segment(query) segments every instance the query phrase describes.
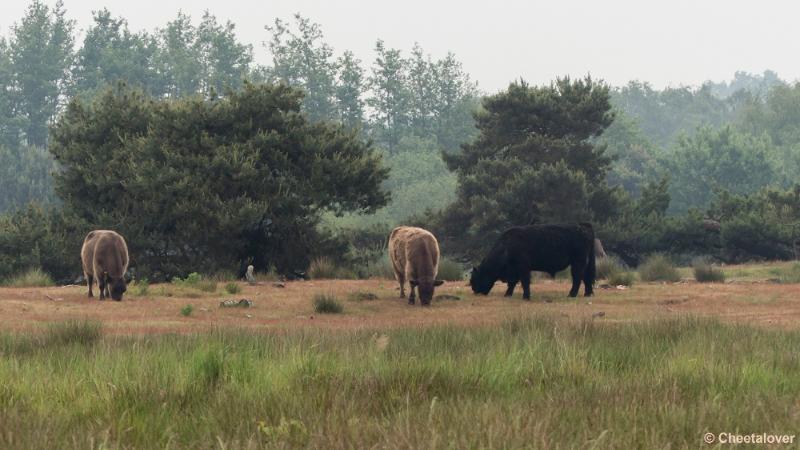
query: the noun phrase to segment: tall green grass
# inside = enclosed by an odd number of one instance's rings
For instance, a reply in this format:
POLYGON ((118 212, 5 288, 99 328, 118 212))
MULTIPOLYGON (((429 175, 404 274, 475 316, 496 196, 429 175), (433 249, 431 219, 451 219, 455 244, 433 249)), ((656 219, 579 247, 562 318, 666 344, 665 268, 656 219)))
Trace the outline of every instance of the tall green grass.
POLYGON ((1 283, 0 285, 19 288, 20 287, 45 287, 54 286, 55 283, 48 273, 46 273, 39 268, 33 268, 17 275, 1 283))
POLYGON ((447 326, 386 331, 331 332, 311 329, 277 334, 254 334, 232 330, 216 330, 211 334, 120 337, 81 332, 55 332, 47 345, 38 345, 49 332, 0 335, 0 448, 443 448, 701 448, 703 432, 737 432, 795 433, 800 387, 800 354, 786 350, 800 347, 800 332, 747 328, 694 318, 636 323, 571 322, 536 316, 491 327, 470 329, 447 326))

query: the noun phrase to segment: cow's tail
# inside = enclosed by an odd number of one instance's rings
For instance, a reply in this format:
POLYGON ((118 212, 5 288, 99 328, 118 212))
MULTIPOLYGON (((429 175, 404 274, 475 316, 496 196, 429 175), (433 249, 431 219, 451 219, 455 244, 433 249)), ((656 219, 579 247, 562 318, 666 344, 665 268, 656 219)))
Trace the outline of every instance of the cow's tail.
POLYGON ((590 246, 588 257, 588 262, 586 270, 587 279, 589 280, 592 285, 595 283, 597 274, 596 265, 595 239, 593 227, 590 223, 581 223, 580 225, 586 230, 588 231, 590 246))
POLYGON ((589 255, 589 259, 587 269, 587 273, 589 281, 593 285, 595 282, 597 273, 596 266, 596 257, 595 250, 594 239, 592 239, 592 243, 590 247, 589 255))

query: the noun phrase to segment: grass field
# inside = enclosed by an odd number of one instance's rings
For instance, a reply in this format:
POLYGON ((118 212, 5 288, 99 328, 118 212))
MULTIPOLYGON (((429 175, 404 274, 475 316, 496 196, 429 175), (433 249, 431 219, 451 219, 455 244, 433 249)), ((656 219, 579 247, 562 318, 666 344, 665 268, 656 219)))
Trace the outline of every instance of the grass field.
POLYGON ((435 301, 431 308, 411 307, 396 297, 395 283, 385 280, 292 282, 283 287, 241 285, 241 293, 192 291, 182 287, 154 285, 142 296, 127 296, 123 302, 88 300, 82 287, 0 288, 0 448, 712 448, 702 442, 704 432, 797 434, 800 401, 800 285, 773 281, 794 266, 781 264, 726 267, 729 283, 638 283, 628 289, 598 289, 595 298, 567 299, 565 281, 535 281, 533 302, 504 298, 498 286, 489 297, 474 297, 462 283, 448 283, 436 292, 461 298, 435 301), (338 314, 316 314, 312 300, 319 294, 337 298, 345 310, 338 314), (252 299, 253 308, 219 308, 222 299, 252 299), (194 306, 189 316, 180 313, 188 303, 194 306))

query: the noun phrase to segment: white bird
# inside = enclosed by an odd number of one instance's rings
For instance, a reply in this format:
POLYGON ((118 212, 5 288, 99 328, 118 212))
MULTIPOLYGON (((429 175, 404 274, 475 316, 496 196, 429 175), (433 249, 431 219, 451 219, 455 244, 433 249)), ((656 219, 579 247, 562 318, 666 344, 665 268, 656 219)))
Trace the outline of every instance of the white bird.
POLYGON ((254 269, 253 265, 248 265, 246 275, 246 280, 252 285, 256 284, 256 279, 254 273, 254 269))

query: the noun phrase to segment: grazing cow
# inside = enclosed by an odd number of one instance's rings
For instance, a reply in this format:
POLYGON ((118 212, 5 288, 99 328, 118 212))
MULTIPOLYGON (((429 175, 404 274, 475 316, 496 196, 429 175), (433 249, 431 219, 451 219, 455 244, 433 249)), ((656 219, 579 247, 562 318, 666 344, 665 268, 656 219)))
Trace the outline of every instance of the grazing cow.
POLYGON ((530 287, 531 271, 540 271, 548 273, 552 276, 570 265, 573 284, 568 296, 573 297, 577 295, 581 282, 583 280, 585 296, 593 295, 593 284, 596 276, 594 234, 591 223, 580 224, 534 225, 510 228, 503 233, 488 254, 477 268, 473 268, 470 284, 475 293, 488 294, 497 280, 509 283, 505 296, 512 296, 517 282, 521 282, 523 290, 523 298, 530 301, 530 287))
POLYGON ((439 250, 437 239, 429 232, 421 228, 405 226, 401 226, 394 229, 389 236, 388 248, 389 254, 396 277, 400 285, 400 297, 405 298, 404 282, 408 280, 410 287, 409 304, 415 304, 415 287, 418 288, 421 305, 430 305, 435 287, 440 285, 444 282, 435 278, 438 272, 439 250))
POLYGON ((124 277, 129 261, 129 256, 126 242, 118 233, 108 230, 95 230, 88 233, 84 241, 81 253, 83 269, 88 285, 88 297, 93 297, 92 286, 96 278, 100 291, 100 301, 108 296, 117 301, 122 300, 123 294, 126 290, 126 283, 124 277))

